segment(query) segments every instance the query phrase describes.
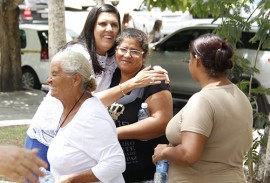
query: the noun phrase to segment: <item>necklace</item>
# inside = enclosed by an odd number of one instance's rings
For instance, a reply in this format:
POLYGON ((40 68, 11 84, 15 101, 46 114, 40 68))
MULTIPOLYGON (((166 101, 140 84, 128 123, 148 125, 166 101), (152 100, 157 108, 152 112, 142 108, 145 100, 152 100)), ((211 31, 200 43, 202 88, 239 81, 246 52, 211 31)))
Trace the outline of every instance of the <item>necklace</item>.
POLYGON ((63 121, 61 123, 61 121, 63 114, 61 115, 58 125, 56 132, 57 133, 62 126, 69 115, 73 110, 83 96, 85 92, 84 91, 78 100, 77 100, 71 109, 65 117, 63 121))

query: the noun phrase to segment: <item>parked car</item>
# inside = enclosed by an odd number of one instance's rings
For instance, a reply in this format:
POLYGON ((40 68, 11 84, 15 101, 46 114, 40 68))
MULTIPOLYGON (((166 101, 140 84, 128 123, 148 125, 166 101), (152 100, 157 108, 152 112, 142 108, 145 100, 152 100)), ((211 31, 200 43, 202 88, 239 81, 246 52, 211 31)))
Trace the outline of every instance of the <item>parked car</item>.
POLYGON ((142 4, 137 8, 132 11, 131 14, 134 26, 134 27, 144 31, 145 33, 149 33, 153 29, 154 23, 157 19, 162 20, 162 24, 161 33, 164 35, 170 34, 180 28, 183 22, 192 20, 193 19, 191 14, 187 11, 183 13, 182 11, 177 11, 173 12, 168 9, 167 9, 163 11, 158 7, 153 7, 149 12, 147 8, 147 7, 144 3, 140 3, 142 4))
MULTIPOLYGON (((189 65, 189 43, 193 40, 199 36, 203 34, 212 32, 217 26, 217 24, 203 23, 199 23, 197 22, 183 27, 159 41, 151 46, 151 51, 146 64, 155 65, 159 65, 168 71, 170 80, 170 84, 173 97, 175 101, 187 101, 190 97, 194 93, 199 91, 201 88, 198 83, 193 80, 189 72, 188 63, 189 65)), ((257 67, 260 71, 260 73, 254 75, 252 86, 263 86, 270 89, 270 79, 269 75, 270 71, 270 50, 264 49, 265 50, 260 49, 258 56, 257 67)), ((254 59, 255 61, 258 44, 252 44, 248 41, 254 36, 256 30, 256 26, 249 32, 242 32, 242 44, 238 44, 237 52, 245 58, 249 59, 254 65, 254 59)), ((270 104, 269 106, 270 96, 268 95, 260 95, 255 102, 254 105, 255 110, 269 114, 270 104)), ((248 76, 247 78, 242 78, 249 80, 248 76)))
POLYGON ((65 5, 65 8, 68 9, 84 10, 90 8, 88 7, 93 7, 97 5, 97 2, 94 0, 66 0, 64 1, 65 5))
MULTIPOLYGON (((29 23, 40 24, 48 24, 48 0, 24 0, 24 2, 18 5, 19 9, 19 19, 20 23, 24 23, 29 24, 29 23)), ((97 4, 98 3, 94 0, 64 0, 65 8, 67 10, 71 9, 72 10, 84 10, 90 7, 96 6, 97 4)))
POLYGON ((43 24, 47 24, 48 22, 48 6, 46 2, 47 1, 35 1, 33 2, 29 0, 25 0, 24 3, 18 5, 20 13, 19 14, 19 19, 20 23, 28 23, 43 24))
MULTIPOLYGON (((48 25, 34 24, 21 24, 20 27, 21 52, 22 76, 22 83, 24 88, 28 88, 41 89, 41 85, 47 83, 47 79, 49 75, 48 42, 48 25)), ((77 34, 73 31, 67 28, 66 37, 67 41, 71 41, 77 34)))

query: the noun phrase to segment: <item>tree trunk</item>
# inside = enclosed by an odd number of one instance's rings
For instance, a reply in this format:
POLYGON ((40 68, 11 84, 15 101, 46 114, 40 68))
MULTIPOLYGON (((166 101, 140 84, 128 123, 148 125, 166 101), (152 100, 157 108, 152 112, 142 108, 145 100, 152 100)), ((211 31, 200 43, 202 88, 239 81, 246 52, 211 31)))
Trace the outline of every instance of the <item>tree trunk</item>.
MULTIPOLYGON (((57 53, 59 48, 65 44, 66 44, 66 37, 65 18, 65 11, 64 0, 56 0, 58 1, 52 0, 48 0, 48 5, 49 11, 48 15, 49 27, 49 59, 51 60, 52 57, 57 53)), ((76 22, 73 23, 76 24, 76 22)))
POLYGON ((20 43, 19 26, 19 16, 18 5, 24 1, 22 0, 7 0, 9 1, 0 0, 0 58, 0 91, 5 92, 9 91, 13 91, 21 89, 22 84, 21 79, 21 73, 22 75, 21 66, 20 43))

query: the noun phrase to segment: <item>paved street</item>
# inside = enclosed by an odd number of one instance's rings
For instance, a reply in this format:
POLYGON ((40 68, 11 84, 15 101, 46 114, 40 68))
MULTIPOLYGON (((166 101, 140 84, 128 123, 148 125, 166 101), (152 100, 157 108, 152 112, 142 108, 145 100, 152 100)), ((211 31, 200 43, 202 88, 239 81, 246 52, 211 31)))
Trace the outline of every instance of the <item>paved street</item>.
POLYGON ((4 123, 5 122, 9 123, 9 120, 28 120, 32 118, 39 105, 43 98, 43 97, 47 94, 42 91, 38 90, 20 90, 22 91, 10 92, 0 92, 0 124, 4 123))

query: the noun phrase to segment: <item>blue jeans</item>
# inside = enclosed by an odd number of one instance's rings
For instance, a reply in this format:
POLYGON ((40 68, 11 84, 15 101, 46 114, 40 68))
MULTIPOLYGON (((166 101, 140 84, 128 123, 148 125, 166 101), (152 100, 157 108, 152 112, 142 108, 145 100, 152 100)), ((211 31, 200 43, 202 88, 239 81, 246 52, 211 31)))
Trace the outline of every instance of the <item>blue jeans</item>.
POLYGON ((30 138, 27 134, 25 141, 25 148, 27 149, 31 149, 29 150, 36 148, 38 149, 38 155, 37 153, 38 157, 39 157, 46 162, 47 162, 48 165, 47 170, 50 171, 50 167, 49 163, 47 159, 47 156, 48 146, 45 145, 38 141, 38 140, 30 138))

